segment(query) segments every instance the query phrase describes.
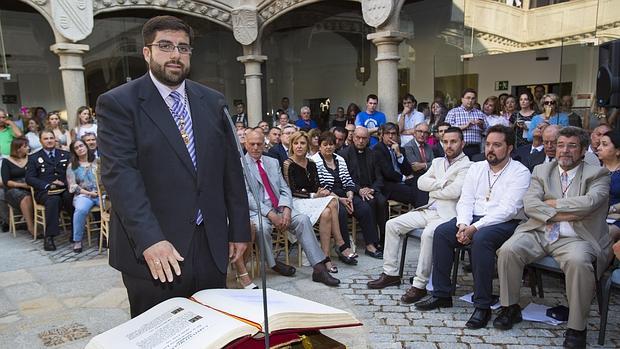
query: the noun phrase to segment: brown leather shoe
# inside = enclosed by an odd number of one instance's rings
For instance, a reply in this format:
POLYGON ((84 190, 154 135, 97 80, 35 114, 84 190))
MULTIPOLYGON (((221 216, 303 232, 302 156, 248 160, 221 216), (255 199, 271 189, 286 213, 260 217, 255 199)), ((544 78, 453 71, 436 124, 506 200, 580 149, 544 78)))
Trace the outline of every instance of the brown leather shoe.
POLYGON ((420 300, 425 296, 427 295, 427 293, 426 289, 421 289, 411 286, 401 298, 401 302, 403 303, 410 304, 416 302, 420 300))
POLYGON ((382 289, 389 286, 397 286, 401 284, 401 280, 399 276, 390 276, 384 273, 381 273, 380 277, 378 279, 372 280, 367 283, 368 288, 373 289, 382 289))

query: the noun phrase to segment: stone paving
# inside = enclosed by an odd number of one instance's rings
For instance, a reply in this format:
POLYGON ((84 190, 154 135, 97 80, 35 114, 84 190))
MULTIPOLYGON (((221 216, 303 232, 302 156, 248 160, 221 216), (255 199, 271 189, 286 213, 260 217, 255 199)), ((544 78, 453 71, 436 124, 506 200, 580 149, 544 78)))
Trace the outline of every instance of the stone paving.
MULTIPOLYGON (((107 265, 106 252, 98 254, 96 239, 82 254, 76 255, 71 251, 71 245, 66 238, 57 239, 58 250, 52 253, 43 251, 41 240, 34 241, 24 232, 18 232, 16 239, 7 233, 0 233, 0 332, 0 348, 83 348, 90 338, 129 319, 126 295, 119 273, 107 265)), ((409 305, 400 304, 400 297, 408 285, 377 290, 368 290, 365 283, 381 273, 381 262, 361 254, 359 265, 351 267, 338 263, 340 270, 336 275, 343 282, 339 288, 329 288, 311 281, 311 267, 300 267, 295 277, 287 278, 267 273, 269 287, 350 311, 365 324, 361 327, 324 331, 328 335, 341 341, 351 348, 549 348, 561 347, 565 325, 555 326, 523 321, 510 331, 497 331, 490 326, 480 330, 465 329, 464 324, 473 310, 471 305, 455 298, 454 307, 430 312, 419 312, 409 305)), ((600 318, 595 301, 590 314, 588 340, 592 348, 620 348, 620 298, 614 295, 611 302, 606 347, 596 346, 600 318)), ((521 306, 526 306, 530 301, 551 306, 566 303, 562 280, 544 276, 545 299, 533 298, 526 286, 522 290, 521 306)), ((420 242, 410 239, 408 250, 409 262, 406 267, 404 280, 408 280, 415 269, 415 259, 420 242)), ((460 271, 456 297, 471 292, 471 275, 460 271)), ((229 278, 229 287, 237 287, 233 278, 229 278)))

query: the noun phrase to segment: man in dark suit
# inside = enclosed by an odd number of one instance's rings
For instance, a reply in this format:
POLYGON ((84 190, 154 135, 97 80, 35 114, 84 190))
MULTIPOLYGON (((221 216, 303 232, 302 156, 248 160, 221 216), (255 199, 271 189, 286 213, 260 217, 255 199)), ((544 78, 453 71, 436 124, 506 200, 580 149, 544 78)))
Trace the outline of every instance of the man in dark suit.
POLYGON ((149 66, 149 73, 101 95, 96 103, 99 123, 99 149, 102 162, 101 175, 112 204, 109 264, 122 272, 123 281, 127 289, 132 318, 170 297, 189 297, 198 290, 209 288, 224 288, 228 261, 234 262, 242 256, 250 239, 249 211, 240 162, 229 118, 224 114, 225 100, 221 94, 186 78, 189 73, 193 31, 184 21, 171 16, 158 16, 147 21, 143 28, 144 47, 143 54, 149 66))
POLYGON ((399 133, 398 126, 393 123, 389 122, 382 126, 381 141, 374 146, 373 149, 378 160, 384 182, 384 187, 383 192, 388 200, 393 200, 407 204, 414 204, 416 207, 425 204, 420 200, 416 200, 417 194, 417 186, 413 177, 413 173, 411 165, 399 144, 399 133))
POLYGON ((26 180, 27 184, 33 187, 35 192, 35 198, 38 203, 42 203, 45 207, 46 223, 45 229, 44 248, 45 251, 52 251, 57 250, 53 238, 59 234, 59 220, 60 210, 63 209, 72 216, 73 212, 72 198, 67 189, 66 170, 70 163, 70 157, 69 152, 54 148, 56 145, 56 139, 52 130, 43 130, 40 135, 40 141, 43 148, 29 156, 26 171, 26 180))
POLYGON ((290 144, 289 140, 291 135, 296 132, 296 127, 293 125, 285 125, 282 130, 280 138, 280 143, 275 145, 269 149, 266 155, 273 158, 278 159, 281 169, 284 162, 288 159, 289 155, 288 152, 290 144))
POLYGON ((244 110, 245 107, 243 102, 239 102, 236 106, 236 108, 237 114, 233 115, 232 118, 233 124, 242 123, 244 128, 248 128, 248 119, 247 115, 244 110))
POLYGON ((387 220, 387 200, 381 191, 383 184, 383 179, 381 174, 381 170, 375 158, 376 154, 368 147, 370 137, 368 129, 361 126, 356 126, 353 136, 353 146, 343 148, 338 154, 344 158, 350 175, 356 186, 355 191, 363 200, 368 202, 375 216, 375 221, 379 228, 381 243, 382 246, 385 238, 385 224, 387 220))
POLYGON ((511 156, 515 160, 519 161, 531 171, 533 170, 533 166, 529 166, 532 162, 536 165, 540 164, 545 158, 543 147, 544 147, 542 137, 543 130, 550 124, 544 122, 537 125, 537 126, 533 131, 533 140, 532 144, 525 144, 519 147, 515 150, 511 156))

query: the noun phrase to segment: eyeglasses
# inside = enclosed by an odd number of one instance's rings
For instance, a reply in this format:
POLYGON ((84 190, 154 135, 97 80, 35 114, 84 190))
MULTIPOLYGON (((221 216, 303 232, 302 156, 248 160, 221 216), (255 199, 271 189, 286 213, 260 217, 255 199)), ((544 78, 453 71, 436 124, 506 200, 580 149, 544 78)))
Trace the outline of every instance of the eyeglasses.
POLYGON ((156 46, 163 52, 169 53, 173 52, 176 48, 180 54, 191 54, 191 53, 193 49, 190 45, 186 44, 184 44, 174 45, 173 43, 165 41, 161 41, 159 42, 150 44, 145 46, 149 47, 156 46))
POLYGON ((416 130, 414 131, 422 134, 429 135, 430 135, 430 132, 429 131, 416 130))
POLYGON ((543 143, 542 141, 543 145, 548 146, 552 146, 557 144, 557 141, 543 141, 543 143))
POLYGON ((544 101, 544 105, 554 105, 557 103, 554 101, 544 101))
POLYGON ((557 148, 562 149, 567 148, 565 149, 573 150, 577 149, 580 145, 575 143, 557 143, 557 148))

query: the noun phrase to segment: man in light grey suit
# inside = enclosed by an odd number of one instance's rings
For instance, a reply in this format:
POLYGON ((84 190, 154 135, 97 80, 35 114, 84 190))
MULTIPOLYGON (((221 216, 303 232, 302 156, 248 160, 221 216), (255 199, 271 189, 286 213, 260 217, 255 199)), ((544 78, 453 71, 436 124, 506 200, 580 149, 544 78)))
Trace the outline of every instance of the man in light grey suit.
POLYGON ((450 127, 445 131, 442 141, 446 156, 434 159, 428 171, 418 179, 419 188, 429 193, 429 203, 401 216, 389 220, 386 225, 386 238, 384 250, 384 257, 383 272, 378 279, 368 282, 368 287, 372 289, 381 289, 388 286, 400 285, 401 281, 398 272, 398 253, 402 236, 413 229, 424 228, 421 238, 421 245, 416 274, 411 288, 402 296, 401 301, 409 304, 417 301, 426 295, 426 286, 430 277, 432 266, 433 233, 436 227, 456 216, 456 205, 459 199, 465 178, 472 161, 462 152, 464 145, 463 132, 456 127, 450 127))
POLYGON ((428 124, 424 123, 420 123, 415 126, 414 134, 414 138, 402 147, 405 149, 405 155, 409 162, 411 163, 414 175, 422 175, 431 165, 434 155, 432 147, 427 143, 430 133, 428 124))
POLYGON ((566 290, 570 310, 564 346, 570 348, 585 348, 587 318, 595 290, 595 283, 608 266, 611 256, 611 242, 606 221, 610 181, 607 169, 585 163, 582 158, 588 147, 588 135, 584 130, 574 127, 565 127, 559 131, 556 155, 556 161, 539 165, 534 169, 529 188, 523 199, 525 211, 529 218, 526 222, 518 226, 514 234, 498 251, 498 269, 500 280, 500 299, 502 308, 493 324, 498 329, 509 329, 522 319, 519 304, 519 298, 522 274, 524 266, 546 255, 550 255, 557 260, 566 276, 566 290), (596 262, 596 273, 592 264, 596 262))
POLYGON ((281 231, 290 230, 297 238, 314 270, 312 277, 313 281, 323 283, 329 286, 336 286, 341 282, 329 274, 325 265, 327 258, 322 251, 314 234, 311 222, 308 216, 292 210, 292 193, 282 175, 278 160, 263 155, 264 145, 264 133, 252 129, 246 136, 245 146, 247 151, 246 158, 250 172, 246 179, 246 190, 248 194, 248 198, 250 213, 250 220, 258 230, 257 237, 264 238, 266 247, 269 251, 266 255, 268 266, 280 274, 286 276, 292 276, 295 272, 295 268, 280 262, 276 261, 271 250, 272 243, 271 232, 274 227, 281 231), (258 198, 260 202, 260 213, 256 201, 250 189, 250 185, 258 188, 258 198), (259 226, 259 214, 263 216, 262 221, 262 227, 259 226))

